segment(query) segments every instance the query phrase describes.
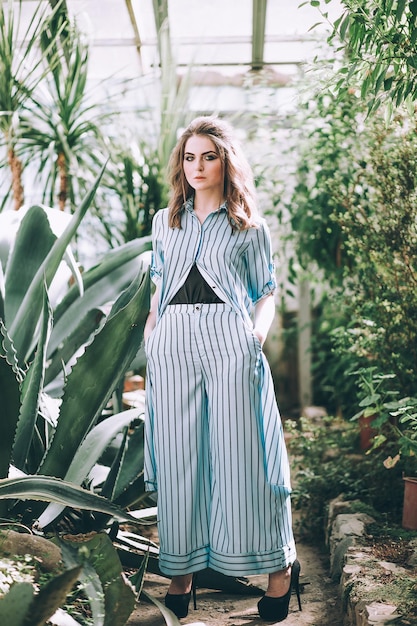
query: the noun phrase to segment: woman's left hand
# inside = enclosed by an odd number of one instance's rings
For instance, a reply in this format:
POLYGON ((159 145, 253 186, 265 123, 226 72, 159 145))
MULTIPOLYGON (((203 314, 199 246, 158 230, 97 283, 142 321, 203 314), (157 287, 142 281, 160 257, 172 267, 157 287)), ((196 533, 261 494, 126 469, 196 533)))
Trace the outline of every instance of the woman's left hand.
POLYGON ((253 333, 258 339, 261 345, 262 347, 265 341, 265 338, 262 333, 258 330, 254 329, 253 332, 253 333))

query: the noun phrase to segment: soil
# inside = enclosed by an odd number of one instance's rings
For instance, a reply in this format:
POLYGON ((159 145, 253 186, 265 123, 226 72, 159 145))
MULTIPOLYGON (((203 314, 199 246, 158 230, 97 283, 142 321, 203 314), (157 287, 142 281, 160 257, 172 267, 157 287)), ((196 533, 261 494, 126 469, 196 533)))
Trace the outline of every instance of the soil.
POLYGON ((408 560, 414 551, 408 540, 396 539, 397 540, 387 537, 381 537, 376 539, 370 540, 370 546, 372 550, 372 554, 379 560, 394 563, 403 566, 408 560))
MULTIPOLYGON (((298 611, 298 602, 294 593, 291 599, 289 616, 285 621, 285 626, 343 626, 343 617, 339 597, 339 586, 329 578, 328 556, 323 551, 320 545, 314 546, 297 542, 298 558, 301 564, 301 573, 300 577, 302 612, 298 611)), ((258 617, 257 605, 260 595, 252 596, 232 595, 210 589, 197 588, 197 611, 193 609, 191 600, 188 618, 181 620, 181 624, 198 624, 202 626, 259 626, 267 624, 258 617)), ((127 622, 127 626, 165 626, 165 622, 158 608, 152 603, 142 600, 127 622)), ((162 603, 168 587, 168 580, 159 576, 147 573, 145 577, 144 590, 162 603)), ((266 589, 267 576, 248 577, 250 584, 266 589)))

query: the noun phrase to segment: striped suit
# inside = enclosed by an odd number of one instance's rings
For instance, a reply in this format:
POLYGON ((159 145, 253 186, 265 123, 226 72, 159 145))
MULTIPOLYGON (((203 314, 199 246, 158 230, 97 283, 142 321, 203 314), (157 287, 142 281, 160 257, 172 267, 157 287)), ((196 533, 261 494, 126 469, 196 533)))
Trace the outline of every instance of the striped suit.
POLYGON ((152 277, 156 282, 162 281, 157 323, 145 346, 147 356, 145 477, 147 489, 158 491, 158 506, 161 570, 168 575, 181 575, 209 567, 227 575, 247 575, 272 572, 282 569, 294 561, 296 554, 291 522, 289 467, 281 423, 269 367, 259 341, 252 331, 251 313, 255 302, 275 289, 269 233, 263 220, 258 227, 232 233, 224 206, 217 212, 210 214, 202 226, 193 212, 192 201, 188 201, 183 213, 181 229, 169 229, 167 210, 158 211, 154 219, 152 277), (172 297, 184 282, 193 263, 224 302, 220 304, 168 304, 172 297))

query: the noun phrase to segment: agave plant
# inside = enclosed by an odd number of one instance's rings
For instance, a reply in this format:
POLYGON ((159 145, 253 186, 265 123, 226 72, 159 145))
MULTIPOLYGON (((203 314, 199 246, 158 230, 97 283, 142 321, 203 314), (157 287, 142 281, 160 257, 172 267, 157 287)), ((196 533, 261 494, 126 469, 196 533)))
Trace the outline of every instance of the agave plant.
POLYGON ((53 543, 57 545, 62 558, 52 573, 42 575, 46 582, 36 582, 35 575, 36 571, 33 566, 10 587, 8 592, 0 596, 0 623, 10 626, 43 626, 46 622, 64 626, 81 626, 78 616, 80 612, 79 607, 85 606, 85 598, 82 602, 80 597, 89 598, 89 606, 91 618, 88 622, 98 626, 123 626, 127 621, 135 605, 137 594, 136 588, 141 586, 146 565, 145 558, 133 581, 129 582, 124 575, 120 561, 108 533, 102 532, 94 534, 59 537, 52 538, 53 543), (64 604, 73 610, 70 611, 77 619, 61 608, 64 604))
MULTIPOLYGON (((9 519, 24 519, 25 523, 39 528, 56 527, 65 512, 74 512, 75 521, 83 510, 91 522, 89 530, 107 529, 115 521, 137 524, 138 517, 126 512, 124 507, 140 503, 144 496, 141 456, 143 445, 143 412, 140 408, 107 415, 104 410, 139 350, 150 300, 149 260, 150 238, 138 239, 108 253, 83 275, 78 274, 74 285, 68 287, 68 273, 63 267, 65 254, 74 271, 76 267, 69 251, 69 244, 87 210, 102 174, 73 216, 38 205, 16 213, 8 211, 0 215, 0 392, 2 416, 0 423, 0 516, 9 519), (120 445, 100 489, 92 489, 90 473, 110 443, 120 433, 120 445), (10 215, 15 219, 15 228, 2 228, 2 221, 10 226, 10 215), (6 242, 10 232, 12 241, 6 242)), ((123 623, 112 620, 103 623, 123 623)), ((118 591, 125 593, 123 584, 118 591)))
MULTIPOLYGON (((135 241, 110 253, 86 273, 82 280, 82 292, 77 282, 54 307, 48 298, 48 290, 56 277, 69 243, 87 210, 99 181, 95 185, 59 237, 52 232, 45 208, 33 206, 24 215, 2 272, 4 276, 4 286, 0 306, 2 313, 0 321, 1 342, 0 359, 3 408, 3 419, 1 425, 0 478, 7 478, 11 464, 23 473, 65 479, 78 450, 90 431, 98 425, 103 411, 138 351, 149 304, 150 286, 147 268, 150 238, 135 241), (54 394, 46 393, 49 386, 54 394)), ((139 417, 138 410, 135 415, 128 414, 119 419, 119 431, 139 417)), ((102 437, 114 437, 116 417, 111 415, 112 428, 101 428, 102 437)), ((85 464, 86 476, 79 475, 79 485, 86 477, 95 461, 90 449, 87 454, 89 462, 85 464)), ((78 468, 84 465, 76 456, 78 468)))

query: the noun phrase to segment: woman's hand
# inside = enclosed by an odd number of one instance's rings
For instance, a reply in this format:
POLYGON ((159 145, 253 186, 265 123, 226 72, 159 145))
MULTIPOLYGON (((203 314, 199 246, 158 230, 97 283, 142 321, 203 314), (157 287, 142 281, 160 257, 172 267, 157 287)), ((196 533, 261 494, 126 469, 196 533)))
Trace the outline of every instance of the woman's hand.
POLYGON ((255 329, 254 328, 253 333, 258 339, 261 345, 262 347, 264 343, 266 338, 259 330, 255 329))
POLYGON ((253 333, 259 340, 262 347, 266 339, 269 330, 275 315, 275 303, 273 294, 269 294, 256 303, 255 307, 254 324, 253 333))
POLYGON ((151 300, 150 309, 144 328, 143 338, 145 343, 155 327, 156 323, 157 315, 157 311, 159 299, 159 289, 157 288, 154 293, 151 300))

